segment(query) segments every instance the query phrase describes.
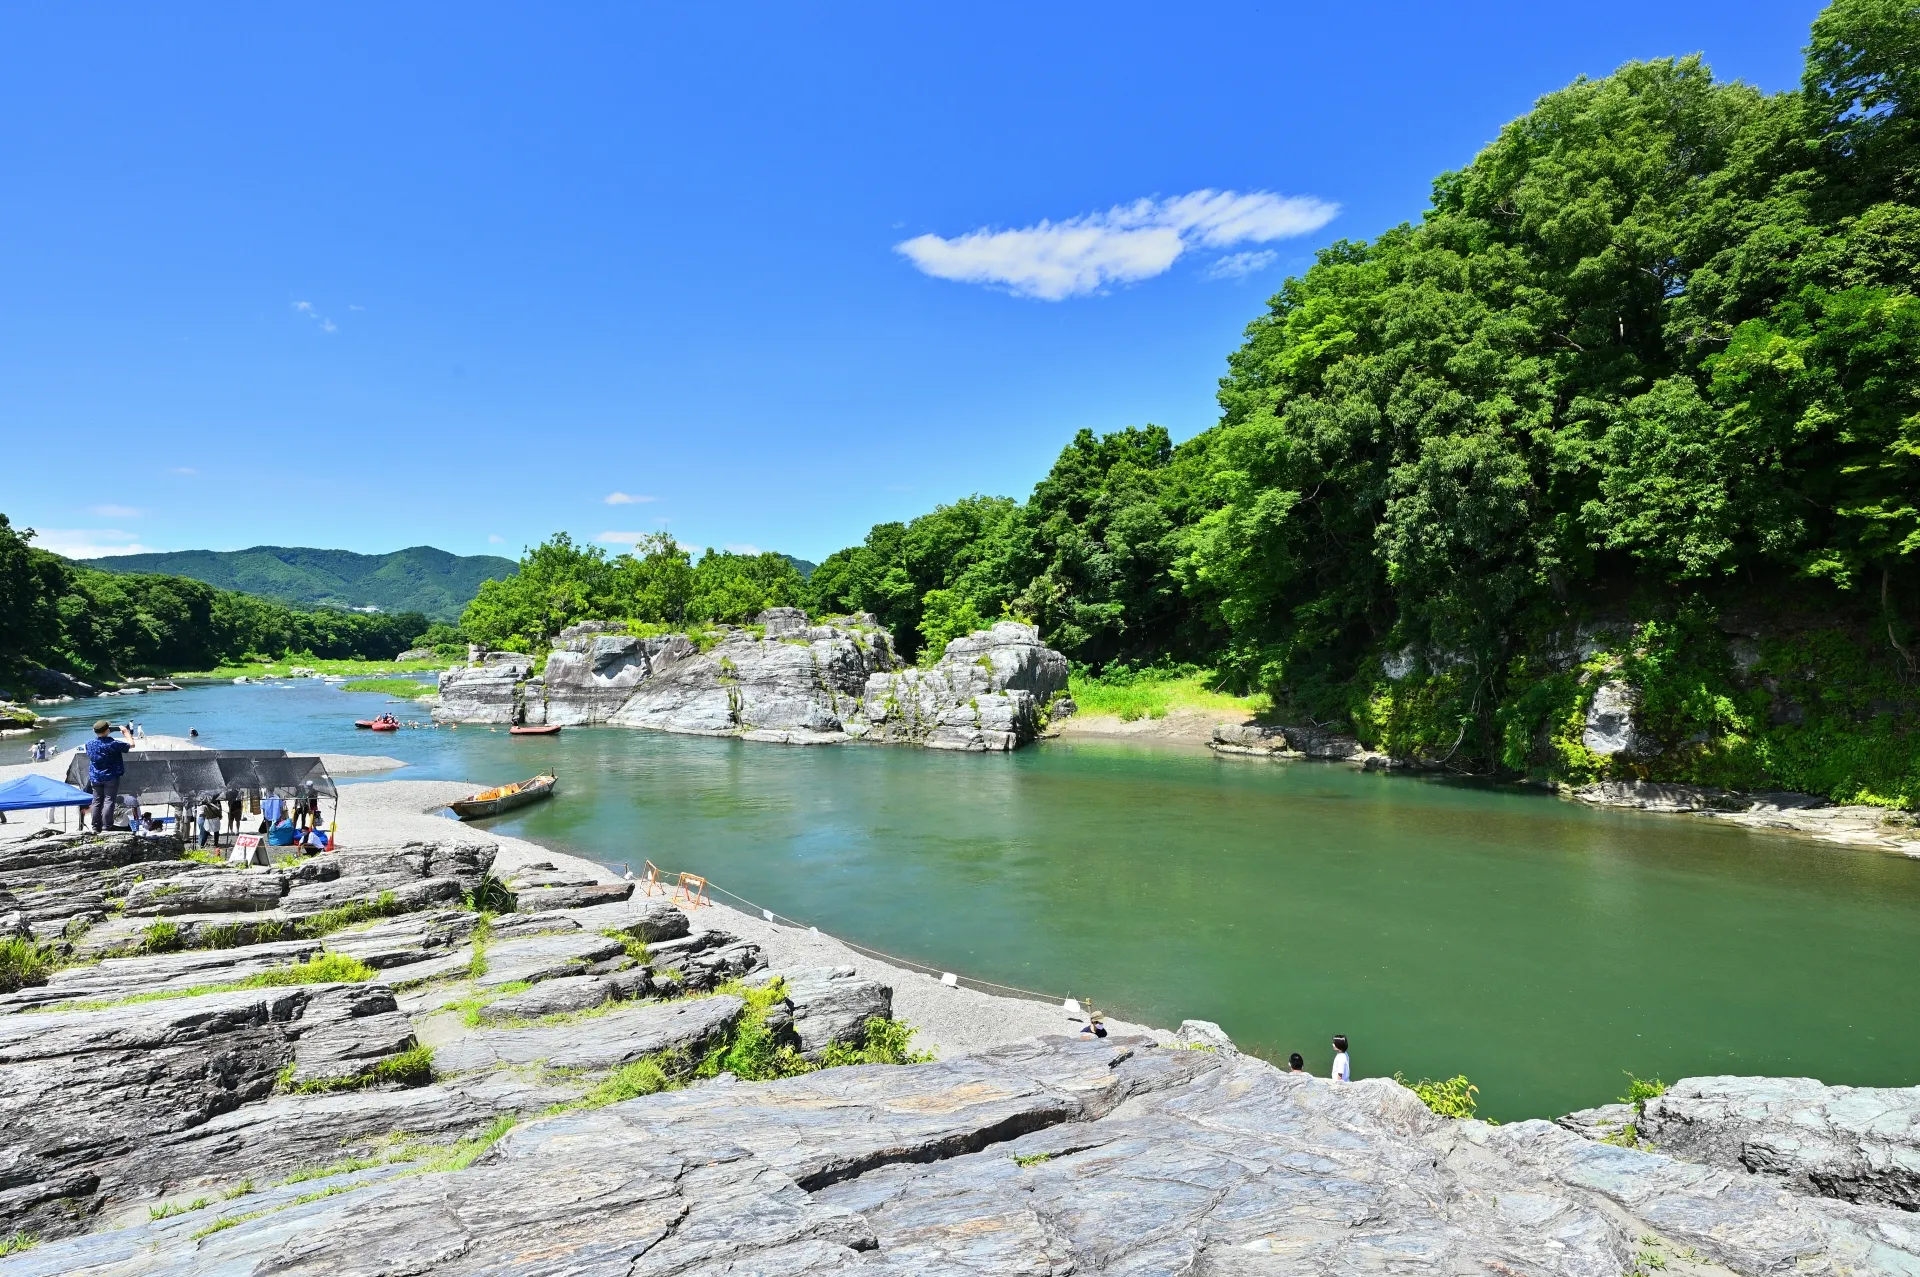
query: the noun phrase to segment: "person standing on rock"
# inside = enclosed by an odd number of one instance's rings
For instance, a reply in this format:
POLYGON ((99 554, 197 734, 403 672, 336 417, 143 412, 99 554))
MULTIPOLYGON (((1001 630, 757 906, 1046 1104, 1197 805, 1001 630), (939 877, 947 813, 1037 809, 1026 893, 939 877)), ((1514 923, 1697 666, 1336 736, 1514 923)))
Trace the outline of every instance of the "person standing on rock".
POLYGON ((1343 1083, 1351 1081, 1350 1061, 1348 1051, 1348 1038, 1343 1034, 1336 1034, 1331 1041, 1335 1051, 1330 1077, 1333 1081, 1343 1083))
POLYGON ((130 728, 123 729, 126 741, 113 740, 111 724, 105 719, 94 723, 94 739, 84 747, 89 761, 88 783, 93 796, 90 811, 91 826, 94 832, 103 832, 112 821, 119 788, 124 772, 124 755, 133 747, 134 739, 130 728))

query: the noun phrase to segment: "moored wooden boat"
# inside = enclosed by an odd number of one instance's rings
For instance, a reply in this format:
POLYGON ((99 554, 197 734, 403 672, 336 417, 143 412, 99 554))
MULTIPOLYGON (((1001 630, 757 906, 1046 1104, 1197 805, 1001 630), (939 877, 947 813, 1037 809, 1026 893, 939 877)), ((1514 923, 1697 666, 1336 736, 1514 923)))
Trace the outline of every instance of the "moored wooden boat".
POLYGON ((522 725, 510 727, 510 734, 517 736, 544 736, 558 734, 562 729, 560 725, 529 726, 522 725))
POLYGON ((480 792, 466 799, 448 804, 456 816, 463 821, 500 814, 551 796, 557 783, 557 774, 542 774, 525 781, 480 792))

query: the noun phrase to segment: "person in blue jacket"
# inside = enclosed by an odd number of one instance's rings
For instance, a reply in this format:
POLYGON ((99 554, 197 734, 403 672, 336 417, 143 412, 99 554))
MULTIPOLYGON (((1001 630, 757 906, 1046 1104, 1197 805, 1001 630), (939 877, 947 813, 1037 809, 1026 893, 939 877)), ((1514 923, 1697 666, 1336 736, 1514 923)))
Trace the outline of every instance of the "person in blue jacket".
POLYGON ((88 780, 92 796, 90 811, 91 828, 96 832, 104 831, 110 824, 124 771, 124 756, 133 746, 134 740, 131 728, 122 728, 126 741, 113 740, 111 724, 105 719, 94 723, 94 739, 84 747, 89 761, 88 780))

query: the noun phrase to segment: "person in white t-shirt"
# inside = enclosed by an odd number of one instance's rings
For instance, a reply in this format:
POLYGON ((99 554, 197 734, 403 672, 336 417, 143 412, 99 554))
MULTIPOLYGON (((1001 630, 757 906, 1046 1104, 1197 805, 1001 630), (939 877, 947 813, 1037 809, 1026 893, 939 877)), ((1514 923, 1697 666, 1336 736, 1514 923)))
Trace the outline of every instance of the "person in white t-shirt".
POLYGON ((1335 1052, 1330 1077, 1335 1082, 1351 1082, 1351 1076, 1347 1037, 1343 1033, 1333 1036, 1332 1042, 1335 1052))

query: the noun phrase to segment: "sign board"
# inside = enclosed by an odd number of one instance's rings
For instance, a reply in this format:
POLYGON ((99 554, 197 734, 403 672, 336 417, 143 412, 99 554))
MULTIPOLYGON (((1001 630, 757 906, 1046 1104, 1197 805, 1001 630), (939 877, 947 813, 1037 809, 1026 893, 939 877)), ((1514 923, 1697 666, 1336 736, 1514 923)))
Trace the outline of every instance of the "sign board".
POLYGON ((237 836, 228 858, 228 863, 242 865, 269 865, 271 861, 259 834, 242 834, 237 836))

